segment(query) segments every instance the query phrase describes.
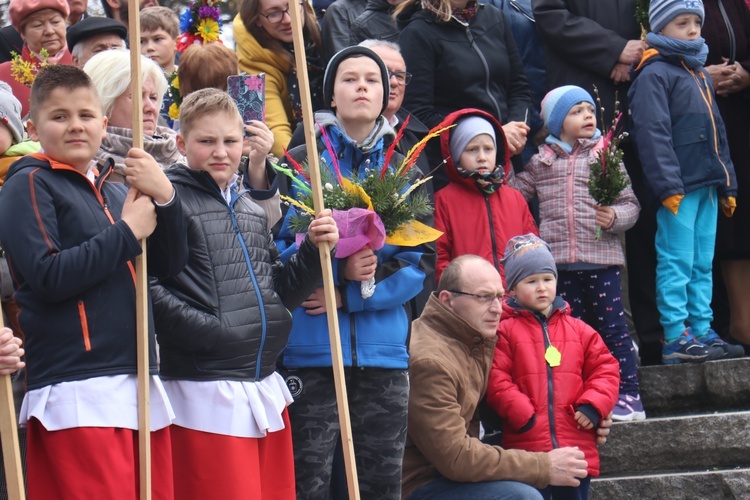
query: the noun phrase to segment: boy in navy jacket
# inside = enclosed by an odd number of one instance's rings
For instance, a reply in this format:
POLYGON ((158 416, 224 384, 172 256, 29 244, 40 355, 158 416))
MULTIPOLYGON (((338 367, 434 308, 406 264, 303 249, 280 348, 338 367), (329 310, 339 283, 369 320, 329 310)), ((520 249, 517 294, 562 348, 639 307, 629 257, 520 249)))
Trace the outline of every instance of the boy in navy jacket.
POLYGON ((700 35, 704 14, 701 0, 655 0, 650 3, 649 18, 653 32, 647 35, 648 49, 634 72, 634 81, 628 94, 632 115, 633 132, 648 186, 658 208, 656 241, 657 259, 656 282, 657 302, 665 335, 661 361, 667 364, 736 357, 743 355, 742 347, 727 344, 711 329, 712 263, 714 253, 718 205, 729 218, 736 207, 736 180, 728 149, 725 130, 716 104, 710 78, 703 68, 708 50, 700 35))
MULTIPOLYGON (((132 189, 106 181, 112 162, 100 173, 96 173, 94 157, 106 132, 107 121, 94 85, 85 73, 73 66, 55 65, 39 73, 31 89, 29 137, 41 143, 43 152, 30 155, 12 165, 0 194, 0 241, 6 250, 20 310, 18 320, 25 337, 28 391, 21 408, 20 425, 28 425, 27 444, 28 498, 135 498, 138 490, 136 320, 134 258, 141 253, 140 239, 149 237, 149 271, 158 276, 174 275, 184 267, 187 257, 186 225, 173 187, 153 158, 142 150, 132 148, 126 161, 126 178, 132 189)), ((151 331, 151 423, 153 490, 154 498, 172 499, 172 471, 168 427, 174 415, 156 373, 156 358, 151 331)))

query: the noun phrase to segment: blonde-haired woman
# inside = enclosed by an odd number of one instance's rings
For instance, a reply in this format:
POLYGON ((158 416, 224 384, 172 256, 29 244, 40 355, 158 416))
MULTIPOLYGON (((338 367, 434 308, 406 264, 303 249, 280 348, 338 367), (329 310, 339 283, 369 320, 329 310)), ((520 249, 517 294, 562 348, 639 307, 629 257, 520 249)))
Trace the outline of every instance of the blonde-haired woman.
MULTIPOLYGON (((111 50, 97 54, 85 64, 84 70, 92 80, 99 94, 105 115, 108 119, 107 135, 103 141, 97 155, 97 162, 102 167, 109 157, 115 161, 114 171, 109 180, 116 182, 124 182, 123 171, 125 159, 133 145, 132 128, 132 103, 130 61, 130 52, 126 50, 111 50)), ((177 148, 175 134, 171 129, 158 125, 159 112, 168 84, 160 67, 149 58, 141 56, 141 76, 142 86, 144 150, 152 156, 161 167, 165 168, 183 159, 177 148)))

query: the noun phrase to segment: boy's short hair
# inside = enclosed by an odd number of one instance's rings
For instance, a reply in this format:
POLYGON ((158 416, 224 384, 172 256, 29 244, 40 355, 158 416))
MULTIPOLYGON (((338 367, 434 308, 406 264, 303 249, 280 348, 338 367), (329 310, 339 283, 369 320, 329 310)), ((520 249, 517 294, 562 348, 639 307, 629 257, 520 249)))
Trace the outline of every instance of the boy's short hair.
POLYGON ((223 44, 215 43, 199 44, 190 45, 182 54, 178 68, 178 74, 180 85, 180 93, 183 98, 195 91, 206 88, 215 88, 227 91, 227 77, 239 74, 239 63, 237 54, 223 44))
POLYGON ((162 29, 170 35, 175 40, 179 34, 179 19, 176 13, 167 7, 158 6, 148 7, 140 11, 140 16, 141 32, 147 31, 152 32, 162 29))
POLYGON ((193 124, 207 115, 219 113, 226 113, 230 115, 235 115, 239 128, 243 127, 242 118, 234 101, 227 93, 213 88, 206 88, 194 92, 187 96, 183 101, 180 108, 180 132, 183 137, 187 137, 193 124))
POLYGON ((82 70, 74 66, 59 64, 61 65, 51 65, 44 68, 38 73, 31 88, 30 99, 30 113, 32 121, 36 121, 40 108, 44 106, 45 102, 54 90, 61 88, 71 91, 81 88, 85 88, 89 89, 100 103, 101 103, 97 90, 94 84, 87 74, 82 70))

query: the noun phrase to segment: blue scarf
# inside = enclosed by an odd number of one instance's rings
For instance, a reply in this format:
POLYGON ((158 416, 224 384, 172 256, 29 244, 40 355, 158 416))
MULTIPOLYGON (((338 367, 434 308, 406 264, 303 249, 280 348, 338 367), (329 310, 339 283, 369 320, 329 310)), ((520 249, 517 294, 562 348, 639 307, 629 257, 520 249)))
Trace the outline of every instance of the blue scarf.
POLYGON ((703 38, 691 41, 681 40, 652 33, 647 33, 646 40, 649 45, 657 50, 663 56, 670 58, 676 58, 684 61, 687 66, 692 69, 701 67, 705 64, 708 53, 708 48, 703 38))

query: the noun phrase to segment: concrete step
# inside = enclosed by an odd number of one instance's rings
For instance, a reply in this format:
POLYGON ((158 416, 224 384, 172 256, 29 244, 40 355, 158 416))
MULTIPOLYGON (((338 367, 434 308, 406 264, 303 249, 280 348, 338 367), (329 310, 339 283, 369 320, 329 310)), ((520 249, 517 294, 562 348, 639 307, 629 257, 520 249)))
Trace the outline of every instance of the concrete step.
POLYGON ((600 447, 602 476, 609 476, 682 472, 719 469, 750 468, 750 411, 663 418, 649 418, 644 421, 614 424, 608 443, 600 447))
POLYGON ((712 470, 700 472, 692 472, 672 474, 631 476, 594 479, 591 484, 590 499, 595 500, 637 500, 730 499, 740 499, 745 500, 750 498, 750 468, 729 470, 712 470))
POLYGON ((750 410, 750 358, 708 362, 700 364, 684 364, 640 367, 639 371, 640 389, 647 417, 704 413, 711 411, 741 411, 750 410))

